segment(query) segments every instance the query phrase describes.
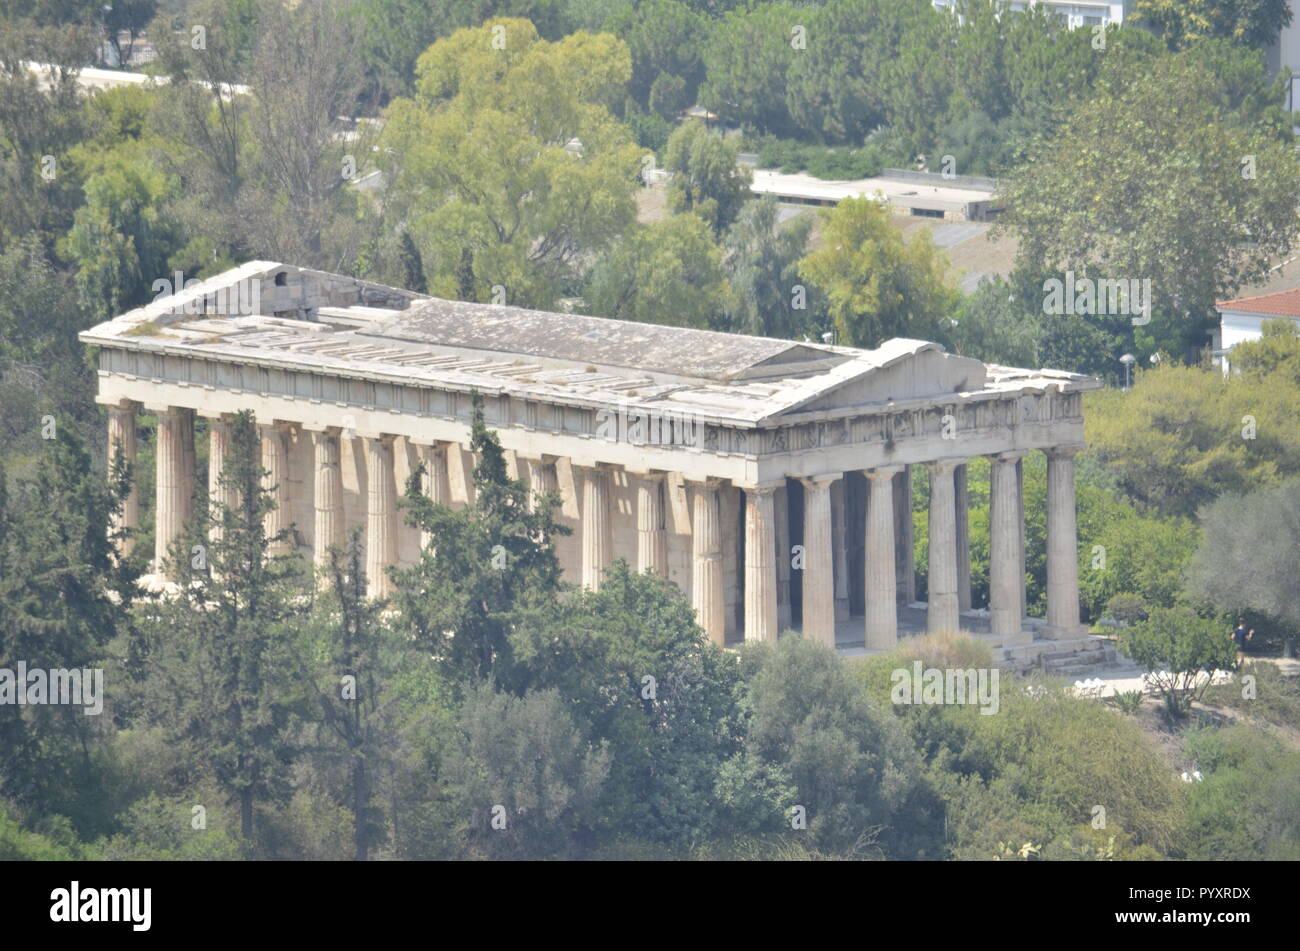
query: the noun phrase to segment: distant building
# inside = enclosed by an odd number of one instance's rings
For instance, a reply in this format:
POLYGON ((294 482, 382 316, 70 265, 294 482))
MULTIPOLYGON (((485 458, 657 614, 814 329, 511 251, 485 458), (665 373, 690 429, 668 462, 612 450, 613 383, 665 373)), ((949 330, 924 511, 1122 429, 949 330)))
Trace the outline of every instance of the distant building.
POLYGON ((787 203, 833 206, 845 198, 868 197, 887 202, 895 213, 956 221, 988 221, 996 214, 995 200, 996 180, 970 176, 946 176, 942 174, 899 169, 884 169, 879 176, 851 181, 828 181, 804 174, 785 174, 772 170, 754 169, 751 190, 759 194, 770 194, 787 203))
MULTIPOLYGON (((1041 5, 1060 15, 1071 29, 1082 27, 1101 26, 1123 23, 1126 15, 1132 11, 1134 0, 1116 0, 1112 2, 1065 2, 1065 0, 1040 0, 1036 3, 1032 0, 1016 0, 1008 5, 1013 12, 1022 11, 1031 6, 1041 5)), ((932 0, 933 5, 939 9, 950 9, 955 6, 955 0, 932 0)))
POLYGON ((1286 318, 1291 319, 1300 329, 1300 288, 1273 293, 1218 302, 1216 308, 1220 315, 1220 324, 1213 354, 1226 376, 1230 371, 1229 353, 1240 342, 1259 339, 1262 335, 1262 325, 1265 321, 1286 318))

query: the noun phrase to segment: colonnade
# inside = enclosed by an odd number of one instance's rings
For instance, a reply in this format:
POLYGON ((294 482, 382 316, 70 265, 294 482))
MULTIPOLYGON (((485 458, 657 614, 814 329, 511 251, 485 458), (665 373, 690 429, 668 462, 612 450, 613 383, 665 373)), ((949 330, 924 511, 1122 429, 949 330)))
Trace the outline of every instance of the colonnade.
MULTIPOLYGON (((771 640, 790 623, 791 587, 799 585, 803 634, 832 645, 850 610, 849 547, 860 530, 864 640, 868 649, 887 649, 897 643, 898 605, 915 600, 911 506, 911 480, 925 471, 929 479, 927 630, 934 632, 956 631, 971 605, 967 459, 954 457, 863 469, 867 488, 855 506, 863 518, 850 520, 846 473, 835 472, 744 485, 713 478, 675 480, 686 489, 690 539, 689 593, 700 625, 719 644, 727 628, 722 490, 730 485, 743 491, 743 563, 735 580, 743 590, 743 629, 745 640, 771 640), (793 526, 802 544, 791 545, 792 525, 789 488, 797 485, 802 494, 801 521, 793 526)), ((391 593, 386 567, 398 562, 399 512, 393 435, 345 433, 339 426, 308 430, 314 472, 297 474, 312 491, 312 550, 316 565, 327 565, 330 546, 342 546, 346 528, 341 439, 356 438, 365 465, 365 562, 370 594, 379 598, 391 593)), ((564 500, 579 512, 581 565, 567 566, 588 588, 597 589, 615 551, 612 480, 617 472, 633 487, 636 569, 669 576, 669 473, 586 461, 572 463, 572 495, 564 500)), ((1024 636, 1025 574, 1022 459, 1025 449, 990 455, 990 632, 1011 642, 1024 636)), ((1047 448, 1047 636, 1070 637, 1080 630, 1073 458, 1078 446, 1047 448)), ((192 512, 194 481, 194 410, 169 406, 144 406, 158 419, 155 564, 161 566, 192 512)), ((278 505, 265 522, 279 552, 295 547, 290 515, 291 423, 260 424, 262 464, 278 505)), ((449 441, 408 441, 425 467, 423 489, 433 501, 449 503, 449 441)), ((209 416, 209 492, 229 503, 220 475, 230 440, 229 417, 209 416)), ((518 456, 515 465, 535 496, 559 491, 556 455, 518 456)), ((110 458, 119 446, 129 462, 136 455, 135 403, 124 402, 109 409, 110 458)), ((140 501, 134 489, 119 517, 121 526, 138 528, 140 501)))

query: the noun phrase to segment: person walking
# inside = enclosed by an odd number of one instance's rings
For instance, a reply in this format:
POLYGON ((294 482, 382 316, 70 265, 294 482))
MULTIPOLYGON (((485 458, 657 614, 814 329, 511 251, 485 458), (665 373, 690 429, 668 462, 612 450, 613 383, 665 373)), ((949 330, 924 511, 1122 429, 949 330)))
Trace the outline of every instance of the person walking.
POLYGON ((1247 628, 1243 618, 1238 618, 1238 622, 1233 632, 1233 637, 1236 647, 1236 657, 1237 667, 1240 668, 1244 661, 1244 651, 1248 642, 1253 636, 1255 630, 1247 628))

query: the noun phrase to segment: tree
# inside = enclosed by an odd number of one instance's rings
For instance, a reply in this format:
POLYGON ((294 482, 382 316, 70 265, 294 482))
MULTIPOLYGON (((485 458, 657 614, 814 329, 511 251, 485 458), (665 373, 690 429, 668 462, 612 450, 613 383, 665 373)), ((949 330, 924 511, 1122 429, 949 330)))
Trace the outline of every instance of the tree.
MULTIPOLYGON (((1300 167, 1287 144, 1258 118, 1224 104, 1229 92, 1222 78, 1193 52, 1139 61, 1129 56, 1107 57, 1097 93, 1078 109, 1069 123, 1016 172, 1002 194, 1008 208, 997 228, 1015 227, 1020 238, 1019 261, 1022 266, 1062 280, 1070 270, 1076 277, 1148 282, 1151 314, 1131 317, 1139 358, 1163 349, 1180 358, 1201 345, 1214 304, 1242 284, 1262 277, 1278 254, 1285 254, 1295 240, 1298 225, 1292 199, 1300 185, 1300 167)), ((1085 303, 1082 307, 1094 315, 1110 310, 1085 303)))
MULTIPOLYGON (((129 491, 129 470, 119 465, 108 480, 93 467, 85 447, 52 416, 54 429, 31 476, 16 482, 11 496, 6 471, 0 468, 0 657, 10 664, 21 659, 32 670, 104 668, 110 640, 130 629, 130 608, 136 574, 114 555, 113 543, 123 538, 108 529, 129 491)), ((18 705, 11 699, 0 705, 0 794, 25 807, 70 816, 83 827, 105 820, 97 803, 98 738, 104 717, 87 715, 88 709, 67 703, 18 705)))
POLYGON ((521 697, 497 690, 490 680, 467 685, 466 694, 446 751, 440 778, 449 790, 456 813, 468 820, 469 843, 490 857, 519 858, 562 855, 572 848, 586 825, 609 771, 610 757, 603 743, 596 745, 587 741, 567 711, 567 700, 557 691, 527 691, 521 697))
POLYGON ((1230 355, 1230 363, 1233 369, 1249 380, 1261 380, 1272 379, 1280 385, 1287 383, 1300 387, 1300 328, 1290 319, 1265 320, 1261 326, 1261 335, 1260 339, 1243 341, 1234 346, 1230 355))
POLYGON ((1177 718, 1185 717, 1193 700, 1198 699, 1210 685, 1210 673, 1220 670, 1233 668, 1235 648, 1226 625, 1221 619, 1201 618, 1187 608, 1154 608, 1147 619, 1124 629, 1121 634, 1121 646, 1124 653, 1145 669, 1166 703, 1170 715, 1177 718))
POLYGON ((751 198, 752 172, 737 163, 738 144, 713 134, 699 121, 688 121, 670 136, 666 149, 665 166, 672 174, 668 198, 669 208, 675 211, 693 211, 710 224, 716 233, 721 233, 734 221, 744 203, 751 198))
POLYGON ((723 766, 740 754, 745 720, 740 700, 739 668, 733 657, 707 641, 695 620, 693 609, 683 594, 663 578, 636 572, 621 558, 608 569, 600 590, 563 601, 552 614, 522 627, 513 640, 516 658, 527 667, 531 689, 553 689, 566 698, 576 721, 589 727, 592 735, 607 739, 612 760, 599 810, 601 830, 617 837, 631 836, 681 846, 695 845, 727 830, 724 822, 779 818, 785 801, 774 801, 755 788, 747 791, 754 798, 725 817, 715 791, 723 766))
POLYGON ((393 206, 405 209, 405 222, 421 253, 432 294, 478 300, 501 299, 512 304, 545 308, 581 279, 586 264, 634 222, 633 192, 643 152, 609 110, 631 74, 628 48, 613 36, 578 33, 554 43, 541 40, 528 21, 507 19, 458 32, 430 47, 420 59, 417 97, 394 102, 384 131, 382 161, 392 191, 393 206))
POLYGON ((804 11, 786 3, 766 3, 730 11, 714 25, 703 51, 705 81, 700 88, 699 99, 706 108, 734 122, 753 126, 762 132, 781 135, 793 134, 797 130, 790 118, 787 104, 786 81, 790 67, 803 52, 792 49, 792 29, 803 21, 804 11))
POLYGON ((371 802, 374 777, 392 738, 384 720, 389 700, 384 694, 392 673, 392 652, 379 616, 381 604, 366 598, 363 545, 359 528, 349 534, 346 551, 331 550, 327 574, 328 593, 319 607, 320 622, 311 629, 321 632, 326 662, 314 680, 322 725, 340 746, 350 773, 351 787, 350 808, 354 821, 355 860, 367 861, 372 844, 381 837, 382 825, 371 802))
POLYGON ((934 247, 927 231, 921 231, 907 243, 893 222, 887 205, 871 198, 843 199, 834 209, 823 213, 824 226, 821 246, 799 262, 799 274, 819 287, 824 293, 842 345, 872 348, 893 337, 931 339, 940 334, 956 299, 955 290, 949 286, 944 255, 934 247))
MULTIPOLYGON (((701 48, 707 27, 703 18, 679 0, 647 0, 634 7, 629 6, 610 18, 607 26, 628 44, 632 58, 632 75, 628 85, 629 94, 643 107, 651 107, 652 90, 658 84, 672 81, 679 90, 677 97, 683 108, 692 104, 703 74, 701 48)), ((669 118, 675 117, 677 111, 654 109, 669 118)))
POLYGON ((1292 14, 1289 3, 1283 0, 1154 0, 1136 0, 1134 21, 1147 26, 1164 39, 1171 49, 1177 49, 1207 38, 1229 39, 1244 46, 1262 50, 1275 43, 1282 29, 1291 24, 1292 14))
POLYGON ((1252 611, 1273 618, 1287 638, 1294 638, 1300 631, 1300 609, 1295 596, 1300 583, 1300 480, 1292 480, 1278 486, 1257 489, 1246 494, 1227 493, 1200 511, 1201 540, 1189 570, 1190 589, 1227 613, 1252 611))
POLYGON ((185 534, 174 545, 166 561, 177 588, 148 609, 147 655, 151 682, 146 687, 154 720, 169 730, 175 742, 191 745, 225 794, 238 805, 242 840, 251 847, 257 804, 288 798, 288 770, 295 753, 293 726, 303 707, 305 675, 293 643, 305 576, 299 556, 272 554, 271 546, 288 538, 288 529, 275 536, 267 535, 264 519, 274 508, 274 486, 264 485, 260 440, 251 412, 245 410, 234 417, 219 485, 234 501, 207 500, 185 534))
POLYGON ((782 226, 778 224, 778 203, 774 197, 766 196, 746 203, 725 235, 723 263, 733 294, 733 305, 728 309, 727 330, 767 337, 794 338, 812 329, 806 289, 802 300, 797 299, 795 286, 798 282, 798 262, 806 250, 813 217, 805 214, 782 226))
POLYGON ((420 490, 418 478, 412 475, 404 501, 408 523, 430 534, 431 542, 413 568, 395 570, 397 623, 421 649, 434 653, 450 683, 463 687, 492 675, 503 689, 516 689, 523 680, 513 658, 510 635, 522 618, 549 605, 560 588, 560 570, 554 549, 554 539, 570 530, 555 523, 553 506, 559 503, 556 497, 537 497, 534 510, 529 511, 527 486, 507 477, 504 455, 497 437, 484 425, 481 398, 475 393, 471 448, 478 460, 474 470, 475 504, 459 511, 432 502, 420 490))
POLYGON ((592 269, 586 295, 590 311, 601 316, 641 322, 706 329, 715 325, 729 304, 729 293, 722 269, 722 254, 705 222, 695 214, 681 213, 646 226, 638 225, 628 231, 592 269))
POLYGON ((1300 389, 1284 375, 1224 377, 1216 370, 1163 365, 1138 373, 1131 391, 1105 390, 1087 395, 1085 422, 1086 436, 1092 452, 1107 466, 1126 495, 1165 514, 1191 515, 1224 492, 1244 492, 1300 474, 1300 421, 1295 418, 1294 407, 1300 403, 1300 389))

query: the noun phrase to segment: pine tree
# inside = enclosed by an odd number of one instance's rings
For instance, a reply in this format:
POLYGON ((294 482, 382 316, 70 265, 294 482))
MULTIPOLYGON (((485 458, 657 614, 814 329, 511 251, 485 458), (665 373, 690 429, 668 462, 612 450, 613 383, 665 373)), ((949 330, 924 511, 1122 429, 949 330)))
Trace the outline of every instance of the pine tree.
POLYGON ((474 470, 475 504, 460 511, 434 503, 420 492, 418 472, 411 477, 403 504, 408 510, 407 522, 431 534, 432 541, 416 566, 396 573, 399 620, 420 646, 436 654, 448 679, 458 684, 494 676, 498 685, 509 690, 522 689, 522 673, 513 668, 510 634, 521 618, 550 607, 561 588, 560 571, 553 540, 571 530, 555 523, 553 510, 559 499, 553 495, 538 497, 534 510, 529 511, 527 486, 509 478, 500 441, 484 424, 481 397, 475 392, 471 448, 479 460, 474 470))
POLYGON ((184 742, 240 810, 241 834, 246 844, 252 844, 256 804, 288 797, 288 769, 294 757, 295 714, 303 710, 305 677, 294 647, 296 621, 309 594, 301 559, 296 555, 272 555, 270 547, 286 538, 289 530, 269 537, 263 520, 274 509, 273 486, 266 486, 260 459, 260 440, 250 412, 235 415, 220 484, 236 499, 233 505, 210 499, 169 554, 169 576, 176 580, 174 593, 164 595, 154 610, 150 649, 152 713, 177 741, 184 742))

